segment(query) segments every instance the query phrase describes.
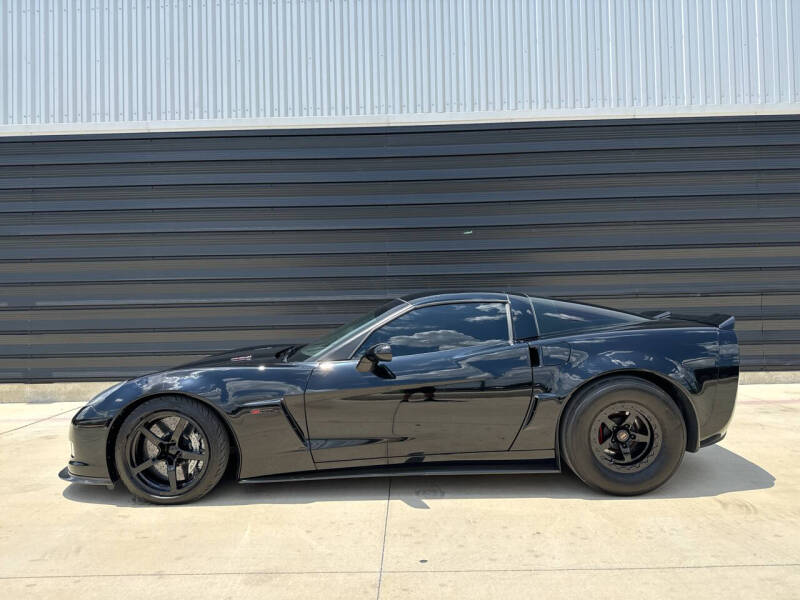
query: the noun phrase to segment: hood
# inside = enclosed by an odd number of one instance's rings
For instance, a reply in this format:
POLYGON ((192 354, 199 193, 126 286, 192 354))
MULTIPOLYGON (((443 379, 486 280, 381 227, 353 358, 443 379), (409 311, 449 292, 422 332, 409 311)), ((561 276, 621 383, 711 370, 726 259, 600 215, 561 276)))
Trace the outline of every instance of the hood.
POLYGON ((279 344, 281 345, 260 346, 241 348, 212 355, 199 360, 177 366, 169 370, 174 370, 187 368, 210 367, 251 366, 283 364, 282 359, 275 357, 277 353, 293 346, 293 344, 279 344))

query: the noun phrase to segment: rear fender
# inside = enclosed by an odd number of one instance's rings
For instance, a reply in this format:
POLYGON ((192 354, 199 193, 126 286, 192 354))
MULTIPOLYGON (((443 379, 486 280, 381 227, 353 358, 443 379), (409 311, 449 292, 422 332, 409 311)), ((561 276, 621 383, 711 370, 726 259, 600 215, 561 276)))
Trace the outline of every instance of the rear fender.
POLYGON ((524 425, 511 450, 555 449, 557 442, 558 422, 567 403, 587 385, 601 378, 617 375, 637 375, 658 385, 673 397, 684 415, 687 425, 688 449, 692 451, 698 449, 698 431, 702 430, 703 419, 712 413, 719 379, 717 329, 707 328, 691 329, 668 329, 652 332, 612 332, 569 338, 570 351, 568 360, 560 364, 542 365, 533 369, 535 407, 532 418, 524 425))

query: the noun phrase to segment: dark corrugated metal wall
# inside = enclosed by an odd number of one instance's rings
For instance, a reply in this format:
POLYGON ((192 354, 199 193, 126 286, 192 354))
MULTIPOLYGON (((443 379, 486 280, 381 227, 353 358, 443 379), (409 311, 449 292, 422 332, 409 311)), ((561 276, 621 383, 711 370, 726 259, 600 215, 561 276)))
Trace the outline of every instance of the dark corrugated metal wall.
POLYGON ((0 139, 0 378, 7 381, 114 379, 176 364, 211 352, 245 345, 310 339, 388 297, 428 288, 511 288, 535 294, 575 298, 629 309, 664 308, 735 313, 746 368, 800 368, 800 117, 762 117, 334 130, 16 138, 0 139))

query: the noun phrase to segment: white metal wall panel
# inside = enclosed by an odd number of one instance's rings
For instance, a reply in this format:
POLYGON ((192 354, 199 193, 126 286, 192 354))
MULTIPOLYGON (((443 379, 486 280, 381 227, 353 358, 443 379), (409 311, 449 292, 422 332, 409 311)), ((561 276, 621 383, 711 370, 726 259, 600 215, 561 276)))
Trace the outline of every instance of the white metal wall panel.
POLYGON ((800 104, 800 0, 27 0, 0 0, 0 132, 14 133, 96 129, 175 128, 382 123, 710 113, 796 112, 800 104))

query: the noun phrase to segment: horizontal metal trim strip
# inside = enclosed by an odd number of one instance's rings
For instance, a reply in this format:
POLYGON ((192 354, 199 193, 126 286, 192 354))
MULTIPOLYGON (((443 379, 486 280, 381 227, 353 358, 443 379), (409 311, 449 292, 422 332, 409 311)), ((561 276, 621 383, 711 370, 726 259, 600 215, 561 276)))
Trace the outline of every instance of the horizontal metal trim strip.
MULTIPOLYGON (((308 330, 333 329, 341 325, 343 321, 327 319, 318 321, 311 320, 284 323, 278 322, 261 324, 255 322, 250 325, 222 324, 215 326, 200 326, 196 325, 176 326, 173 318, 169 325, 156 327, 150 326, 115 328, 99 327, 95 319, 94 328, 91 323, 77 328, 37 328, 37 324, 32 324, 28 327, 16 329, 3 329, 3 324, 0 320, 0 336, 16 336, 21 335, 27 337, 39 335, 73 335, 80 336, 86 334, 130 334, 145 333, 149 334, 158 333, 196 333, 231 332, 268 332, 276 330, 293 330, 304 331, 308 330)), ((348 316, 354 318, 361 315, 353 314, 348 316)))
POLYGON ((335 129, 262 130, 167 133, 142 132, 138 135, 113 134, 97 135, 0 137, 0 157, 11 155, 25 156, 25 150, 42 149, 44 157, 57 152, 64 156, 77 155, 94 150, 113 150, 115 143, 125 142, 126 154, 138 156, 178 149, 187 154, 197 151, 251 149, 276 152, 276 156, 291 156, 293 150, 316 152, 326 155, 331 152, 346 153, 365 146, 377 150, 396 150, 405 155, 415 155, 415 149, 426 152, 428 148, 447 150, 501 147, 521 147, 544 151, 566 149, 583 145, 594 150, 637 147, 690 147, 694 144, 729 145, 767 144, 796 140, 793 136, 800 124, 796 114, 770 118, 760 117, 743 118, 735 126, 726 118, 703 119, 699 118, 646 120, 588 121, 475 124, 432 127, 345 128, 335 129))
MULTIPOLYGON (((88 223, 36 224, 40 219, 32 219, 27 223, 0 225, 0 239, 18 237, 76 235, 138 235, 150 233, 167 234, 202 234, 246 232, 296 232, 369 230, 376 231, 399 228, 413 230, 448 229, 474 229, 482 227, 506 227, 524 225, 534 226, 578 224, 591 225, 612 225, 616 222, 639 223, 649 215, 652 220, 658 213, 654 208, 652 212, 631 210, 612 216, 619 217, 617 221, 610 220, 610 213, 584 213, 570 221, 566 215, 555 214, 490 216, 410 218, 395 218, 391 223, 378 219, 368 219, 338 222, 333 221, 249 222, 244 220, 212 223, 175 222, 167 219, 159 221, 154 213, 152 221, 136 222, 88 223)), ((703 220, 703 214, 672 214, 669 220, 662 220, 663 225, 703 220)), ((800 203, 795 207, 771 211, 770 218, 783 217, 795 219, 800 215, 800 203)), ((730 221, 750 221, 746 216, 731 217, 730 221)), ((706 214, 713 214, 710 209, 706 214)))
MULTIPOLYGON (((278 268, 316 266, 320 267, 375 266, 418 266, 472 263, 493 264, 499 262, 518 265, 534 259, 537 265, 602 261, 613 257, 633 258, 639 264, 662 260, 687 258, 710 261, 729 258, 745 260, 755 258, 770 260, 800 256, 800 248, 793 242, 772 241, 760 243, 751 241, 738 243, 686 243, 674 245, 654 244, 650 245, 634 243, 610 245, 593 244, 587 247, 562 246, 558 247, 516 246, 530 240, 514 241, 514 248, 501 244, 496 248, 470 244, 471 238, 462 234, 458 236, 469 243, 455 254, 450 248, 440 249, 431 246, 432 242, 419 240, 414 248, 387 250, 372 241, 373 252, 366 252, 366 244, 356 252, 248 252, 232 254, 192 253, 180 256, 103 256, 96 253, 91 256, 40 258, 36 261, 0 260, 0 275, 18 272, 21 265, 31 266, 31 273, 45 273, 52 268, 65 271, 65 267, 73 265, 82 271, 95 268, 99 270, 151 267, 155 270, 174 268, 197 267, 198 256, 202 256, 204 268, 219 265, 231 268, 238 264, 268 268, 273 265, 278 268), (595 249, 604 249, 604 253, 600 256, 595 249)), ((793 226, 789 230, 795 237, 799 233, 793 226)), ((530 236, 540 235, 538 230, 529 231, 530 236)), ((485 240, 494 244, 499 240, 485 240)))
POLYGON ((184 138, 191 139, 221 136, 254 137, 263 136, 266 130, 270 136, 302 136, 312 134, 320 136, 339 136, 351 134, 386 134, 401 131, 405 133, 439 133, 529 129, 578 128, 590 127, 611 128, 630 125, 640 127, 664 125, 685 127, 690 129, 702 126, 713 126, 758 123, 784 123, 798 120, 798 115, 793 113, 770 113, 760 114, 717 114, 711 115, 696 113, 690 115, 668 116, 651 115, 621 118, 612 116, 574 119, 556 118, 547 120, 493 119, 487 122, 464 122, 427 124, 409 123, 370 125, 345 125, 322 127, 257 128, 253 127, 200 130, 143 131, 119 133, 97 133, 89 131, 78 133, 27 133, 19 135, 9 135, 3 138, 3 142, 43 142, 117 139, 122 140, 147 139, 169 139, 184 138))
POLYGON ((4 248, 0 239, 0 265, 30 264, 32 257, 43 263, 66 264, 81 262, 96 264, 120 262, 156 262, 185 260, 190 261, 202 257, 209 260, 253 260, 303 257, 311 261, 319 256, 332 257, 374 256, 378 254, 389 256, 406 256, 438 254, 449 256, 454 252, 465 253, 484 252, 489 258, 499 251, 530 252, 576 252, 596 249, 610 252, 642 250, 658 258, 658 251, 682 250, 731 249, 751 250, 756 247, 768 256, 771 248, 784 248, 788 242, 800 242, 800 229, 793 228, 782 235, 780 230, 772 234, 767 231, 753 236, 748 242, 730 242, 731 236, 720 236, 721 240, 709 239, 709 244, 702 244, 694 240, 664 244, 668 240, 652 235, 648 246, 643 239, 628 245, 619 245, 619 232, 612 246, 610 238, 593 241, 592 237, 584 236, 585 245, 575 245, 577 239, 565 241, 574 245, 557 246, 558 240, 551 242, 527 239, 502 241, 493 239, 459 242, 455 240, 412 242, 377 242, 326 244, 260 245, 260 253, 248 253, 244 244, 219 248, 208 244, 194 246, 187 244, 170 246, 158 244, 162 256, 152 257, 147 249, 128 246, 93 248, 58 245, 46 248, 18 245, 14 248, 4 248), (383 245, 381 250, 375 251, 375 243, 383 245), (139 248, 140 254, 132 253, 139 248))
MULTIPOLYGON (((499 251, 529 252, 534 251, 580 251, 593 249, 612 252, 624 250, 641 250, 656 256, 657 250, 698 249, 740 249, 764 248, 767 256, 771 247, 783 247, 788 242, 800 241, 800 236, 792 232, 784 236, 776 235, 777 241, 773 245, 765 242, 733 243, 710 243, 706 246, 694 243, 679 243, 669 246, 654 241, 652 246, 642 245, 621 246, 588 243, 584 246, 557 246, 553 244, 536 244, 521 242, 493 243, 489 241, 470 244, 459 244, 451 242, 416 244, 412 242, 392 244, 387 250, 379 252, 390 256, 394 254, 423 254, 440 253, 444 256, 457 252, 469 252, 482 251, 490 254, 499 251)), ((31 259, 54 264, 67 264, 81 262, 102 264, 119 261, 132 262, 148 262, 147 249, 142 249, 140 254, 133 254, 135 249, 128 247, 105 249, 102 254, 91 249, 55 247, 49 250, 40 248, 38 252, 31 252, 25 247, 7 251, 0 246, 0 265, 30 264, 31 259)), ((187 247, 161 247, 163 253, 162 257, 151 259, 151 262, 171 260, 190 260, 200 258, 211 260, 261 259, 287 257, 306 257, 310 261, 324 249, 323 244, 309 245, 298 246, 276 246, 274 251, 263 254, 243 254, 243 248, 230 248, 228 253, 206 246, 197 246, 193 254, 186 254, 187 247)), ((371 250, 369 243, 359 244, 343 244, 329 248, 326 256, 375 256, 375 249, 371 250)))
MULTIPOLYGON (((499 207, 507 206, 511 211, 527 204, 544 205, 555 202, 566 204, 567 208, 582 202, 598 207, 632 202, 632 197, 618 194, 600 195, 595 194, 551 197, 544 192, 559 191, 532 187, 526 189, 508 184, 493 188, 489 180, 483 189, 474 182, 466 187, 443 181, 421 186, 418 192, 404 193, 396 182, 384 190, 369 185, 369 193, 332 183, 328 188, 342 189, 340 194, 327 194, 318 189, 313 195, 275 195, 275 190, 283 190, 286 186, 249 186, 245 185, 191 186, 173 189, 151 186, 141 189, 123 187, 81 188, 53 188, 45 190, 0 191, 0 213, 84 213, 122 215, 153 210, 187 212, 223 210, 278 209, 283 212, 317 209, 328 210, 350 208, 357 210, 380 210, 389 206, 412 205, 429 209, 453 210, 453 205, 499 207)), ((759 218, 759 213, 751 207, 733 204, 737 201, 755 204, 763 200, 768 203, 765 209, 794 206, 798 193, 795 186, 786 190, 752 187, 739 190, 735 193, 723 192, 700 193, 696 188, 692 193, 676 195, 658 193, 657 189, 639 189, 635 197, 637 203, 655 202, 678 203, 694 200, 698 202, 731 203, 740 213, 744 210, 754 218, 759 218)), ((715 216, 709 212, 709 218, 727 220, 727 215, 718 212, 715 216)), ((753 176, 741 185, 757 183, 757 177, 753 176)), ((309 192, 308 185, 295 188, 300 192, 309 192)), ((571 193, 587 192, 581 187, 571 193)), ((783 186, 785 181, 768 186, 783 186)))
POLYGON ((393 143, 392 138, 383 138, 380 143, 365 143, 357 146, 350 140, 339 139, 326 148, 310 135, 306 145, 278 145, 266 134, 256 147, 227 146, 225 138, 214 139, 213 149, 198 148, 194 140, 185 147, 161 147, 149 141, 134 149, 130 144, 121 152, 111 143, 79 144, 75 142, 64 144, 56 150, 37 142, 23 148, 19 143, 8 147, 0 137, 0 171, 5 167, 45 167, 107 165, 168 165, 172 163, 243 163, 261 161, 277 164, 301 161, 305 162, 361 160, 369 162, 390 159, 397 162, 410 162, 422 159, 484 157, 497 157, 507 155, 532 155, 534 161, 538 155, 565 154, 565 158, 576 158, 570 155, 590 152, 607 154, 624 153, 632 159, 631 153, 641 153, 644 160, 648 155, 671 150, 717 150, 714 157, 703 157, 710 161, 720 160, 728 152, 739 154, 746 150, 779 153, 783 147, 796 145, 800 130, 800 121, 796 131, 764 131, 754 127, 750 134, 720 132, 704 136, 691 135, 628 137, 618 135, 612 139, 592 136, 590 131, 584 139, 562 134, 562 138, 536 139, 512 142, 507 131, 495 139, 487 139, 485 134, 476 134, 473 140, 447 144, 393 143))
MULTIPOLYGON (((87 176, 83 175, 71 176, 0 178, 0 190, 107 186, 110 180, 115 185, 134 187, 179 185, 234 184, 299 184, 306 185, 335 183, 354 184, 360 183, 387 182, 467 181, 500 179, 504 181, 519 179, 533 180, 567 176, 574 178, 596 175, 636 177, 658 175, 684 175, 688 173, 704 175, 711 183, 724 182, 729 171, 740 173, 753 164, 752 160, 732 161, 727 165, 682 165, 660 171, 648 164, 649 169, 637 168, 636 163, 631 163, 628 168, 617 171, 606 168, 587 168, 585 172, 569 168, 547 170, 534 167, 510 167, 454 169, 408 171, 404 174, 393 171, 358 172, 333 170, 303 175, 296 173, 244 173, 138 174, 87 176)), ((791 159, 774 166, 766 165, 760 168, 765 172, 795 172, 798 168, 797 160, 791 159)))
MULTIPOLYGON (((570 211, 574 220, 562 223, 586 223, 585 211, 599 223, 604 210, 615 209, 619 212, 624 203, 628 210, 637 205, 647 207, 661 203, 660 218, 666 222, 693 219, 725 220, 741 218, 796 216, 797 182, 758 183, 752 182, 736 184, 735 194, 730 190, 701 193, 695 185, 689 193, 675 196, 675 189, 631 187, 639 193, 625 196, 619 188, 603 190, 593 194, 582 188, 503 190, 474 187, 465 190, 448 186, 446 193, 430 188, 427 193, 399 194, 395 187, 389 195, 378 193, 350 200, 350 204, 343 200, 317 203, 293 202, 291 198, 281 197, 267 201, 256 200, 250 202, 229 198, 199 201, 199 205, 193 206, 190 199, 162 206, 155 201, 142 200, 143 207, 125 206, 126 202, 117 191, 110 191, 104 200, 119 199, 123 206, 116 210, 88 208, 86 203, 64 210, 64 200, 58 210, 36 210, 35 203, 12 203, 14 210, 2 211, 23 222, 44 217, 62 216, 73 221, 80 217, 104 222, 126 220, 136 215, 149 216, 151 221, 173 214, 179 224, 202 211, 207 220, 212 214, 227 211, 257 213, 264 210, 274 211, 285 220, 292 214, 302 215, 315 209, 323 212, 346 209, 360 213, 379 213, 380 209, 404 205, 412 205, 426 211, 454 211, 456 206, 474 207, 505 207, 507 211, 520 211, 528 205, 543 210, 549 207, 552 213, 557 204, 564 204, 560 211, 566 216, 570 211), (664 214, 665 206, 676 205, 668 214, 664 214), (686 204, 690 200, 696 202, 691 208, 686 204), (31 210, 15 210, 27 205, 31 210), (722 204, 731 211, 721 210, 722 204)), ((641 216, 646 220, 657 220, 660 214, 656 211, 641 216)), ((359 225, 356 218, 347 223, 357 229, 359 225)), ((340 216, 335 223, 348 222, 340 216)), ((488 210, 482 214, 493 214, 488 210)), ((264 220, 263 211, 259 219, 264 220)))
MULTIPOLYGON (((750 292, 797 293, 800 289, 800 283, 796 278, 790 283, 773 282, 766 278, 746 284, 741 281, 727 281, 706 283, 700 288, 697 283, 703 280, 697 278, 691 281, 666 282, 656 285, 652 282, 643 281, 627 282, 623 285, 614 286, 589 280, 578 283, 558 282, 546 285, 533 283, 529 277, 526 282, 514 281, 508 287, 525 290, 534 287, 539 295, 553 297, 575 297, 575 290, 581 287, 586 294, 599 299, 614 297, 622 291, 632 296, 645 296, 647 289, 654 296, 691 289, 692 293, 723 294, 736 290, 750 292)), ((24 308, 33 305, 44 307, 79 306, 87 307, 100 306, 152 306, 155 302, 161 305, 204 304, 208 298, 215 304, 223 300, 221 292, 229 291, 222 286, 210 286, 207 292, 190 289, 155 289, 142 293, 125 290, 113 294, 105 293, 94 297, 74 294, 75 290, 58 288, 63 294, 59 300, 53 300, 49 290, 40 295, 26 294, 21 298, 10 295, 1 303, 4 307, 24 308)), ((386 291, 387 286, 370 286, 341 285, 341 291, 332 297, 342 297, 347 291, 359 296, 386 291)), ((391 297, 435 288, 436 284, 426 282, 415 286, 409 285, 403 287, 396 283, 388 287, 391 297)), ((294 288, 270 295, 269 300, 273 301, 282 297, 291 297, 313 289, 307 286, 293 286, 294 288)), ((262 295, 255 290, 240 289, 232 291, 237 301, 254 301, 262 295)), ((465 282, 460 282, 449 289, 464 289, 470 286, 465 282)), ((502 288, 497 284, 484 283, 479 285, 485 288, 502 288)))
POLYGON ((270 268, 257 272, 245 267, 238 272, 222 268, 218 274, 198 266, 202 274, 192 275, 186 270, 177 269, 175 274, 143 273, 137 277, 122 273, 110 273, 103 279, 94 278, 86 270, 75 272, 75 279, 63 279, 63 268, 49 280, 42 272, 37 279, 24 279, 29 273, 20 273, 20 280, 15 280, 10 273, 5 274, 3 285, 9 288, 49 286, 100 285, 116 284, 203 283, 290 281, 306 280, 327 281, 365 277, 380 278, 396 278, 442 276, 478 276, 483 273, 495 275, 524 275, 535 277, 554 274, 559 276, 634 275, 646 279, 651 276, 673 274, 695 275, 702 272, 709 276, 726 273, 759 273, 778 270, 785 272, 797 270, 800 275, 800 254, 779 260, 770 257, 739 260, 727 259, 731 264, 720 264, 706 260, 705 264, 693 265, 685 261, 676 267, 674 260, 665 260, 662 268, 646 265, 645 261, 627 264, 626 268, 620 267, 614 268, 609 264, 596 266, 584 263, 546 265, 542 263, 483 262, 462 264, 356 265, 345 267, 332 266, 313 267, 300 265, 283 268, 270 268))
MULTIPOLYGON (((0 307, 0 320, 3 313, 25 311, 46 312, 66 310, 74 312, 89 311, 94 314, 98 311, 194 310, 256 308, 267 310, 307 304, 317 308, 324 307, 324 311, 349 312, 351 306, 357 306, 363 312, 392 298, 381 292, 371 295, 361 295, 321 296, 312 292, 306 295, 280 298, 257 298, 245 301, 238 299, 203 299, 192 302, 169 302, 165 299, 159 303, 103 303, 99 301, 81 304, 56 301, 41 305, 0 307)), ((724 294, 710 294, 694 293, 690 295, 637 294, 629 295, 616 293, 603 296, 575 293, 563 298, 595 303, 605 303, 611 306, 644 310, 659 308, 675 309, 689 305, 701 308, 706 306, 719 307, 748 298, 751 302, 743 306, 748 310, 755 309, 796 311, 796 306, 800 304, 800 290, 794 294, 783 292, 766 292, 750 293, 739 291, 724 294)), ((526 290, 532 294, 536 290, 526 290)))

